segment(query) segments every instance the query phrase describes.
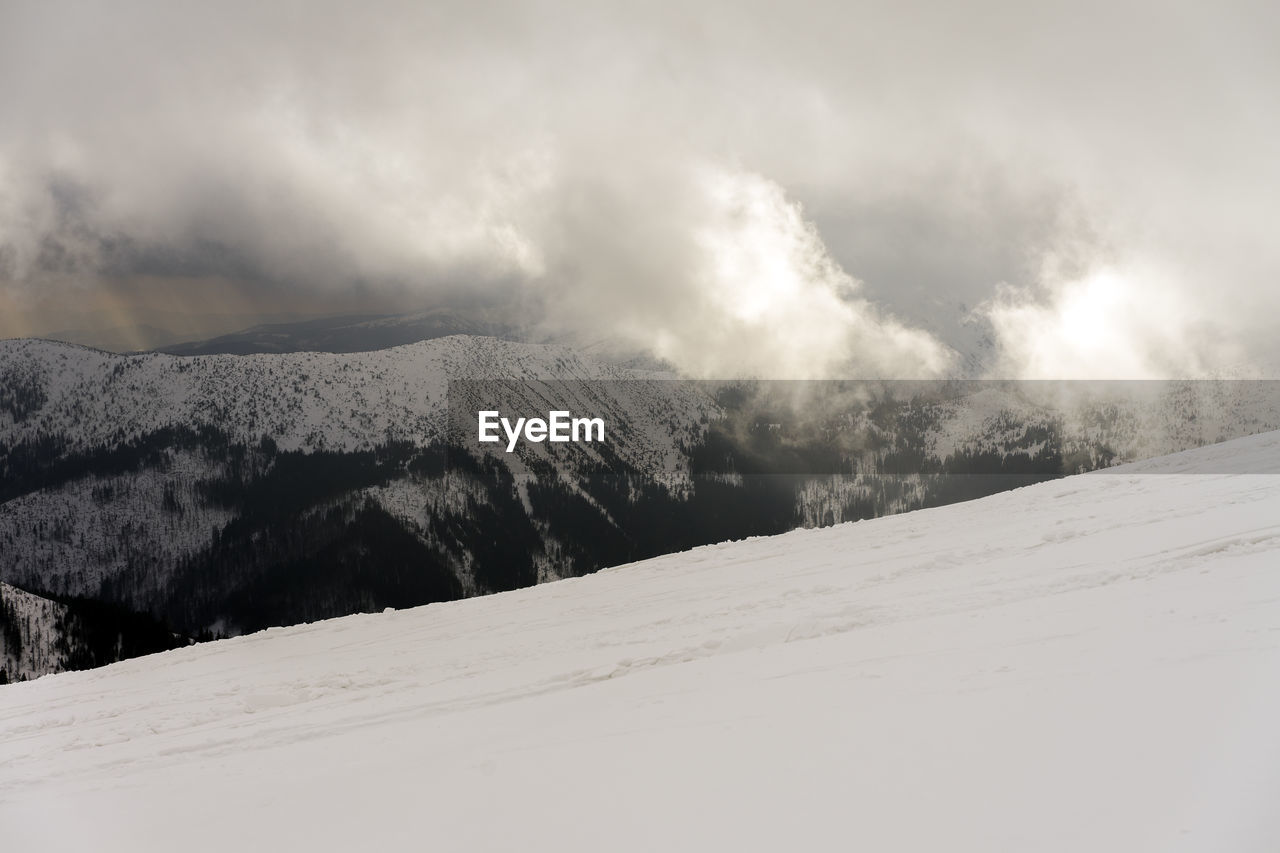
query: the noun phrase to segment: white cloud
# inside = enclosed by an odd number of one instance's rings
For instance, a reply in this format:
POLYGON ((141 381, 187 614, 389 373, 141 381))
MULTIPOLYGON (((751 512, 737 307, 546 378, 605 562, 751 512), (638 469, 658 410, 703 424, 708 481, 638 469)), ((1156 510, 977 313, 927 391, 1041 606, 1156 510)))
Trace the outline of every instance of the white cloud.
POLYGON ((1003 378, 1042 379, 1124 379, 1201 378, 1241 359, 1241 350, 1206 323, 1178 280, 1170 273, 1151 264, 1135 263, 1096 266, 1075 277, 1063 277, 1050 262, 1043 277, 1036 287, 1001 286, 995 297, 978 309, 993 326, 998 352, 994 373, 1003 378))
POLYGON ((1276 96, 1280 57, 1271 43, 1279 7, 1236 0, 1153 14, 1141 3, 759 3, 749 0, 631 4, 529 3, 173 3, 0 4, 0 306, 40 291, 45 303, 71 302, 109 268, 122 310, 142 310, 163 286, 178 304, 200 279, 218 277, 240 300, 318 312, 367 297, 370 309, 421 307, 442 292, 498 292, 545 305, 551 326, 650 341, 699 373, 739 366, 765 374, 930 372, 946 361, 936 339, 963 346, 962 307, 986 302, 1011 370, 1132 373, 1211 370, 1226 357, 1277 350, 1280 251, 1272 233, 1280 182, 1276 96), (997 281, 1031 282, 1036 257, 1086 231, 1096 251, 1076 274, 997 293, 997 281), (160 272, 131 292, 129 263, 163 257, 183 272, 160 272), (1148 268, 1113 267, 1124 284, 1088 282, 1113 258, 1141 258, 1148 268), (1103 316, 1101 328, 1073 318, 1103 316))
POLYGON ((758 174, 720 169, 704 169, 698 182, 705 199, 705 220, 695 225, 696 268, 690 278, 700 310, 692 316, 698 328, 681 328, 682 307, 672 312, 656 345, 665 356, 701 375, 749 375, 779 378, 811 378, 841 376, 900 378, 938 375, 947 367, 951 354, 931 336, 886 316, 858 293, 862 285, 832 259, 814 225, 805 220, 800 204, 787 199, 781 187, 758 174))

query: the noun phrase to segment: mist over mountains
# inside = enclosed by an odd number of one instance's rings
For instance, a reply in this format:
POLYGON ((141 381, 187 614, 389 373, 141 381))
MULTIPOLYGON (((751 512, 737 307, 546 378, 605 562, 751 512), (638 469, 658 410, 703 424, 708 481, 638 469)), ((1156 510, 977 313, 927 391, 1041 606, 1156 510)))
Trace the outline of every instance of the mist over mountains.
MULTIPOLYGON (((613 336, 699 377, 743 374, 784 378, 948 376, 973 320, 994 344, 994 376, 1026 378, 1185 378, 1215 374, 1224 364, 1275 363, 1276 249, 1269 230, 1280 177, 1273 153, 1276 10, 1245 0, 1155 14, 1139 5, 984 3, 970 14, 923 3, 807 3, 793 9, 734 3, 611 5, 587 13, 570 2, 427 7, 390 0, 374 15, 328 2, 314 9, 233 2, 206 9, 139 2, 82 5, 74 13, 22 3, 0 13, 0 336, 29 336, 57 330, 168 328, 159 313, 358 315, 409 313, 461 294, 542 306, 547 333, 613 336)), ((226 327, 183 336, 187 342, 234 330, 226 327)))
MULTIPOLYGON (((702 544, 871 517, 954 501, 1280 426, 1280 397, 1273 383, 948 383, 691 381, 610 349, 533 343, 469 334, 437 336, 459 318, 438 312, 401 318, 348 319, 267 327, 201 345, 207 349, 273 347, 275 352, 115 355, 50 341, 0 341, 0 580, 51 602, 89 599, 162 625, 169 636, 191 639, 513 589, 702 544), (491 407, 526 415, 560 407, 606 420, 609 440, 600 445, 522 445, 515 454, 474 442, 474 412, 491 407), (431 336, 410 345, 364 350, 389 334, 431 336), (311 351, 321 340, 360 351, 311 351)), ((101 648, 87 656, 43 652, 46 671, 110 659, 101 648)), ((46 627, 25 638, 27 652, 45 642, 98 634, 46 627)), ((10 672, 39 675, 39 668, 11 654, 10 672)))

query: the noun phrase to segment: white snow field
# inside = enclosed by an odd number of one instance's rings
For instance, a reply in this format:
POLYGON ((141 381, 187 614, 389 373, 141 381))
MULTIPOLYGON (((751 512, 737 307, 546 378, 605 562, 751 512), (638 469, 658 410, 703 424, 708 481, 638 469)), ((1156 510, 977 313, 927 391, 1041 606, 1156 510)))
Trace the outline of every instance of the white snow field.
POLYGON ((1071 478, 950 507, 704 548, 502 595, 282 629, 0 688, 0 849, 7 851, 509 850, 1280 851, 1280 433, 1269 433, 1113 471, 1071 478))

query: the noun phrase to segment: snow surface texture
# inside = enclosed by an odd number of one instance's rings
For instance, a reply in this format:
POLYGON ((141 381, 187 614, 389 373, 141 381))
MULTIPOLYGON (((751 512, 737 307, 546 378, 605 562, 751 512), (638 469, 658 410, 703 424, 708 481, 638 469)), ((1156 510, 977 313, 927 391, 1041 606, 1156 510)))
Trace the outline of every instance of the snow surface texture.
POLYGON ((1280 433, 1271 433, 1097 474, 1074 477, 949 507, 699 549, 501 595, 269 631, 0 689, 0 819, 5 850, 638 850, 1051 850, 1276 851, 1280 845, 1280 433), (1229 465, 1252 474, 1195 474, 1229 465))

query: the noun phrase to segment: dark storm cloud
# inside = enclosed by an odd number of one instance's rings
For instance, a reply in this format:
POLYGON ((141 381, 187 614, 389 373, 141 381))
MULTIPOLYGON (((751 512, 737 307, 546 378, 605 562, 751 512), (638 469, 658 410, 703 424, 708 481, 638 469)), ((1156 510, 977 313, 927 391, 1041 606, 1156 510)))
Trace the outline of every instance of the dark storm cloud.
POLYGON ((385 305, 423 304, 443 293, 508 294, 521 305, 544 305, 548 330, 621 337, 655 349, 693 372, 924 374, 955 369, 953 349, 990 337, 1000 373, 1198 372, 1271 356, 1280 252, 1270 235, 1280 168, 1270 149, 1277 127, 1276 14, 1268 4, 764 3, 227 3, 9 3, 0 8, 0 307, 13 311, 50 292, 89 292, 109 278, 127 314, 131 279, 139 312, 162 278, 178 293, 217 277, 247 300, 347 306, 355 294, 385 305))
POLYGON ((207 239, 195 233, 179 241, 143 244, 125 231, 106 231, 91 188, 83 184, 53 177, 45 187, 50 207, 51 225, 42 236, 26 277, 36 280, 52 277, 91 274, 114 278, 145 276, 172 278, 192 278, 218 276, 244 281, 266 282, 252 258, 243 254, 234 246, 207 239))

